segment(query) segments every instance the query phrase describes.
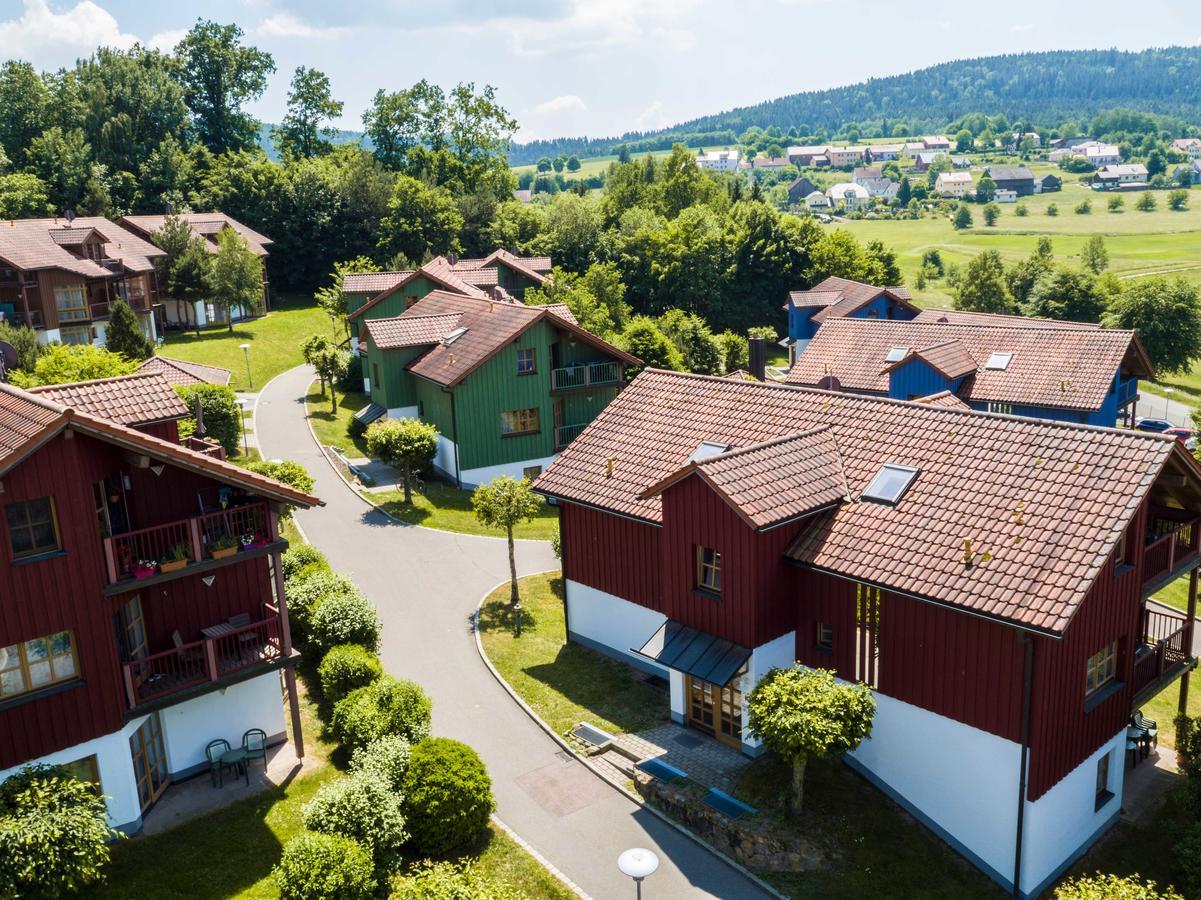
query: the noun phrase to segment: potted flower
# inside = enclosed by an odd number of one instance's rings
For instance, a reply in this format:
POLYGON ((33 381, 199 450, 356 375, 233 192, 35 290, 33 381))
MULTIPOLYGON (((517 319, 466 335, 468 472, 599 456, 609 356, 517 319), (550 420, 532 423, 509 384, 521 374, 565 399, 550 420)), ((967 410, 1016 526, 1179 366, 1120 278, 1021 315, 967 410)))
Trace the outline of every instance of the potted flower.
POLYGON ((183 542, 179 542, 170 548, 160 561, 160 570, 164 573, 176 571, 184 568, 189 561, 189 549, 187 543, 183 542))
POLYGON ((152 576, 156 574, 158 566, 157 560, 144 560, 138 559, 133 566, 133 571, 135 579, 144 579, 152 576))
POLYGON ((252 546, 258 548, 264 547, 269 543, 268 538, 263 532, 256 532, 253 541, 252 546))
POLYGON ((238 553, 239 541, 231 535, 223 534, 213 539, 209 544, 210 556, 214 559, 222 559, 238 553))
POLYGON ((239 539, 243 550, 249 550, 253 546, 255 537, 253 532, 246 532, 241 535, 239 539))

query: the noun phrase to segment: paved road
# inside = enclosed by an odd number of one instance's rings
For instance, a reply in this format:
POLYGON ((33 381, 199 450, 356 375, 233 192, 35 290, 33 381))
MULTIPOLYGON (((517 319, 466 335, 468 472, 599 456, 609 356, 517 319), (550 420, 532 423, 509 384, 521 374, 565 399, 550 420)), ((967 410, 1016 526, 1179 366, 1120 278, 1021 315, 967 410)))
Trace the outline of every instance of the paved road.
MULTIPOLYGON (((1147 391, 1142 391, 1137 406, 1138 417, 1166 418, 1175 425, 1192 428, 1191 414, 1194 407, 1174 398, 1169 398, 1153 394, 1147 391)), ((1175 396, 1180 396, 1178 391, 1175 396)))
MULTIPOLYGON (((384 625, 382 659, 388 672, 420 682, 433 698, 435 732, 470 743, 481 754, 492 776, 501 819, 591 896, 598 898, 633 896, 633 884, 615 868, 618 854, 627 847, 652 847, 663 861, 659 870, 646 884, 648 898, 719 897, 761 897, 766 895, 742 875, 622 795, 565 752, 526 716, 490 675, 477 654, 469 620, 480 598, 508 577, 505 542, 396 524, 363 503, 322 460, 304 420, 303 396, 313 376, 307 367, 298 367, 272 380, 260 394, 256 427, 265 458, 294 458, 313 474, 325 507, 298 513, 299 524, 337 570, 351 576, 377 606, 384 625)), ((520 542, 518 549, 519 572, 526 574, 558 567, 546 543, 520 542)))

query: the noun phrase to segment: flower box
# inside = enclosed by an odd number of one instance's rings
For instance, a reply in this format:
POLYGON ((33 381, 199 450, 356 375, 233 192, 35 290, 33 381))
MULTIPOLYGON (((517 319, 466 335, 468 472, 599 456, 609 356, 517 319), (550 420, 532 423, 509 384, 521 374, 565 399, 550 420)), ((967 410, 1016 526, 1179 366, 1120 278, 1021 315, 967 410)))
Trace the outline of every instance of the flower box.
POLYGON ((181 559, 179 560, 169 560, 160 562, 159 569, 164 573, 174 572, 185 568, 188 563, 188 559, 181 559))
POLYGON ((139 580, 151 577, 156 574, 157 568, 153 566, 136 566, 134 569, 134 577, 139 580))
POLYGON ((222 559, 230 557, 234 555, 238 552, 238 545, 212 550, 211 549, 210 554, 213 559, 222 559))

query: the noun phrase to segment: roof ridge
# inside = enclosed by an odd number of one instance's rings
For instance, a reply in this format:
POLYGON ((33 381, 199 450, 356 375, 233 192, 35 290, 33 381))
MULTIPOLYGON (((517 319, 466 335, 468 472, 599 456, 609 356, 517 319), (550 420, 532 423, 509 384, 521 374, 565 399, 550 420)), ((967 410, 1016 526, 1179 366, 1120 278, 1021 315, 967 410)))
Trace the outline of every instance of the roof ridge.
POLYGON ((88 386, 116 382, 130 379, 147 378, 156 378, 167 381, 160 373, 136 370, 133 372, 116 376, 109 376, 101 378, 32 386, 23 390, 32 393, 39 393, 54 390, 86 385, 88 386))
POLYGON ((699 467, 710 463, 722 461, 789 441, 811 436, 830 429, 830 424, 824 424, 802 431, 785 434, 777 437, 732 449, 697 460, 691 460, 685 465, 693 465, 699 467))
MULTIPOLYGON (((1043 317, 1029 317, 1000 313, 978 313, 987 316, 1004 316, 1038 322, 1062 322, 1059 326, 1047 325, 1024 326, 982 321, 977 323, 959 322, 944 322, 930 319, 920 320, 900 320, 857 319, 850 317, 840 317, 828 320, 827 325, 843 322, 851 323, 850 327, 859 327, 860 323, 870 323, 871 327, 885 326, 936 326, 946 329, 1008 329, 1014 331, 1034 333, 1045 332, 1083 331, 1093 334, 1134 336, 1136 332, 1132 329, 1108 328, 1091 323, 1079 323, 1068 320, 1056 320, 1043 317)), ((949 310, 954 313, 976 314, 969 311, 949 310)), ((933 308, 932 311, 937 311, 945 308, 933 308)))

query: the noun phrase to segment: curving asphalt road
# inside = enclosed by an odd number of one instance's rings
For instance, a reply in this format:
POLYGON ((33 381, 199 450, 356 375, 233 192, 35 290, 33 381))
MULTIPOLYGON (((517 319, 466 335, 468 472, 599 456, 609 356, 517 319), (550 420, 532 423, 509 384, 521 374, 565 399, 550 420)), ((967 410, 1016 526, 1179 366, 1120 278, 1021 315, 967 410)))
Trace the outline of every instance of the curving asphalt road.
MULTIPOLYGON (((767 897, 756 884, 601 780, 542 731, 497 684, 477 654, 470 620, 480 598, 509 577, 504 541, 396 524, 369 506, 342 482, 317 449, 305 420, 303 396, 314 375, 304 366, 285 372, 267 384, 259 395, 255 427, 264 458, 293 458, 313 474, 325 507, 297 513, 302 528, 338 571, 349 574, 377 606, 384 626, 382 660, 388 672, 420 682, 432 698, 434 731, 470 744, 480 753, 492 776, 500 819, 587 893, 596 898, 634 896, 633 884, 617 871, 616 858, 623 849, 640 846, 656 850, 662 866, 644 885, 647 898, 722 897, 767 897)), ((558 568, 547 543, 520 542, 516 553, 520 574, 558 568)))

